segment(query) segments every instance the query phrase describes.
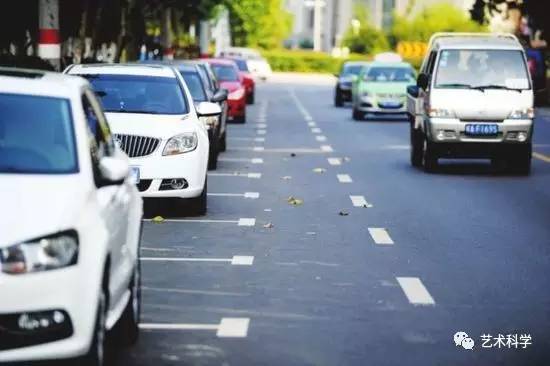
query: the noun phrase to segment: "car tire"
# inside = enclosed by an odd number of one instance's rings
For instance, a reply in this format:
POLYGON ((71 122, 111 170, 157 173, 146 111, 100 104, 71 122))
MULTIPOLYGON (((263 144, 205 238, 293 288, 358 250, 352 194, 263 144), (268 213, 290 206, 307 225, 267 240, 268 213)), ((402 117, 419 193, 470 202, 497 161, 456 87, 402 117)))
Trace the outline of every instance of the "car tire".
POLYGON ((355 108, 353 108, 352 116, 353 120, 358 121, 360 121, 364 119, 364 113, 360 111, 355 108))
POLYGON ((217 165, 219 152, 218 147, 218 134, 213 134, 212 138, 210 141, 209 153, 208 166, 208 170, 213 170, 217 169, 217 165))
POLYGON ((424 139, 423 154, 423 164, 425 172, 432 173, 436 171, 438 166, 438 158, 436 149, 433 143, 426 138, 424 139))
POLYGON ((234 120, 236 123, 245 124, 246 122, 246 111, 242 116, 237 117, 236 116, 234 120))
POLYGON ((219 151, 221 152, 225 152, 227 148, 227 138, 226 133, 228 132, 224 132, 220 140, 219 151))
POLYGON ((514 150, 510 157, 508 161, 509 167, 512 173, 519 175, 526 176, 530 175, 531 170, 532 156, 532 147, 529 143, 529 146, 514 150))
POLYGON ((247 104, 249 105, 253 105, 255 102, 255 90, 253 89, 251 93, 247 96, 247 104))
POLYGON ((414 129, 411 124, 410 131, 410 162, 413 167, 421 167, 423 162, 423 144, 424 138, 423 134, 421 130, 414 129))
POLYGON ((342 107, 344 104, 341 92, 337 89, 336 88, 334 102, 335 107, 342 107))
POLYGON ((108 364, 107 359, 107 338, 106 321, 108 305, 107 286, 104 284, 101 291, 98 306, 92 341, 89 349, 86 355, 77 360, 77 364, 83 366, 105 366, 108 364))
POLYGON ((203 216, 206 214, 207 210, 207 184, 208 182, 206 177, 205 179, 205 183, 201 195, 195 198, 191 198, 190 200, 191 206, 193 213, 199 216, 203 216))
POLYGON ((137 343, 139 336, 139 324, 141 312, 141 268, 139 258, 134 267, 134 273, 130 282, 129 288, 130 294, 130 298, 126 307, 119 321, 118 327, 119 329, 119 339, 123 346, 131 346, 137 343))

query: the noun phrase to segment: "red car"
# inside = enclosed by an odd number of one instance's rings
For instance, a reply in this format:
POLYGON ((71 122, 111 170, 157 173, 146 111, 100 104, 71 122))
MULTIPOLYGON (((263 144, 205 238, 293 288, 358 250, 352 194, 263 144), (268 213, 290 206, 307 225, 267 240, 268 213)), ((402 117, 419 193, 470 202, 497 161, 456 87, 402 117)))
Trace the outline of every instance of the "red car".
POLYGON ((247 60, 243 58, 233 58, 232 56, 231 60, 235 61, 236 64, 239 70, 239 73, 243 80, 244 85, 246 90, 247 100, 247 104, 254 104, 255 98, 255 81, 248 67, 247 60))
POLYGON ((215 74, 217 79, 220 84, 221 88, 228 90, 228 119, 240 123, 246 123, 246 104, 247 100, 246 89, 244 83, 244 79, 239 75, 239 71, 237 65, 233 60, 223 59, 205 59, 210 65, 215 74))

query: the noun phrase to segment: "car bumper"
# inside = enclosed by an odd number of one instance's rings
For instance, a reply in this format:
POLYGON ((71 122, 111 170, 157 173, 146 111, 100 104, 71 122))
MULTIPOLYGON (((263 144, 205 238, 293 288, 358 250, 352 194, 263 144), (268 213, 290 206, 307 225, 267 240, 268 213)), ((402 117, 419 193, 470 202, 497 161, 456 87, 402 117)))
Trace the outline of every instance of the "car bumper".
POLYGON ((240 117, 244 116, 246 112, 246 94, 245 92, 243 96, 241 99, 233 100, 229 100, 228 98, 228 113, 227 115, 229 120, 240 117))
POLYGON ((360 99, 356 104, 355 108, 360 111, 365 113, 380 114, 405 114, 407 111, 405 102, 401 101, 390 104, 385 104, 372 99, 360 99))
POLYGON ((533 123, 532 119, 516 120, 507 119, 499 123, 483 121, 474 121, 464 122, 458 119, 436 118, 426 119, 425 130, 429 140, 435 142, 464 143, 492 143, 515 144, 526 144, 531 142, 533 123), (478 124, 497 124, 499 131, 497 135, 480 137, 476 136, 470 136, 465 133, 466 125, 471 123, 478 124), (525 139, 518 139, 520 133, 525 134, 525 139))
POLYGON ((86 353, 89 348, 95 323, 95 317, 97 310, 97 302, 100 285, 100 273, 93 273, 94 269, 88 269, 78 265, 68 268, 31 274, 13 276, 0 273, 0 282, 2 290, 2 301, 0 301, 0 320, 2 327, 0 339, 4 339, 3 345, 0 345, 0 362, 10 362, 61 359, 77 357, 86 353), (20 325, 21 318, 25 313, 35 320, 39 319, 43 321, 40 327, 30 329, 22 329, 20 325), (58 314, 55 319, 52 315, 54 310, 64 315, 62 322, 52 322, 51 319, 61 320, 58 314), (83 280, 75 282, 75 278, 83 280), (48 326, 44 326, 49 318, 48 326), (6 329, 6 323, 11 325, 6 329))
POLYGON ((342 101, 351 101, 352 99, 352 92, 351 88, 345 88, 339 87, 338 90, 338 92, 342 101))
POLYGON ((154 155, 138 158, 130 158, 130 165, 133 167, 138 167, 140 171, 140 181, 137 186, 141 196, 145 198, 168 198, 172 197, 181 198, 192 198, 197 197, 202 193, 205 182, 208 158, 208 145, 202 146, 200 141, 199 146, 193 151, 177 155, 169 156, 162 156, 159 151, 154 155), (185 181, 184 187, 180 189, 172 189, 169 182, 173 179, 181 179, 185 181))

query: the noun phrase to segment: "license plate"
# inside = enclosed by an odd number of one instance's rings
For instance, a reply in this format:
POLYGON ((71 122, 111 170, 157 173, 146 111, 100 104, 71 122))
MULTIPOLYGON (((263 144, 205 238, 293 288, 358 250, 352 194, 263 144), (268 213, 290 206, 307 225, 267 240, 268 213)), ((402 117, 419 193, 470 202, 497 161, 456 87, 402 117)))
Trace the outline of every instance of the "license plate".
POLYGON ((393 100, 384 100, 386 101, 382 101, 378 104, 383 107, 393 108, 400 107, 402 104, 402 102, 393 100))
POLYGON ((130 181, 134 184, 138 184, 140 181, 140 172, 139 167, 130 167, 130 181))
POLYGON ((465 133, 466 135, 477 136, 494 136, 498 134, 499 130, 498 125, 494 124, 467 124, 465 127, 465 133))

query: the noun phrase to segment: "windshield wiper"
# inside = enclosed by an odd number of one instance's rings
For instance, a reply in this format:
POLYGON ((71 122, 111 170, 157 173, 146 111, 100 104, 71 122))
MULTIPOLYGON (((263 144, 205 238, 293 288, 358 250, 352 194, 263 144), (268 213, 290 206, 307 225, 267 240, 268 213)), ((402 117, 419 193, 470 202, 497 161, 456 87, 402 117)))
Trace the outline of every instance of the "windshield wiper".
POLYGON ((501 85, 491 84, 487 84, 489 85, 483 85, 472 87, 472 89, 479 90, 484 92, 487 89, 494 89, 505 90, 516 91, 520 93, 523 91, 521 89, 511 88, 501 85))
POLYGON ((445 84, 438 84, 437 87, 440 88, 462 88, 471 89, 472 87, 472 86, 468 84, 456 83, 449 83, 445 84))
POLYGON ((127 113, 146 114, 160 114, 159 112, 153 111, 134 110, 119 109, 117 110, 105 110, 105 112, 110 113, 127 113))

